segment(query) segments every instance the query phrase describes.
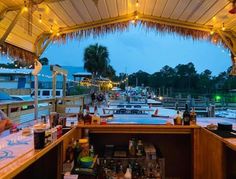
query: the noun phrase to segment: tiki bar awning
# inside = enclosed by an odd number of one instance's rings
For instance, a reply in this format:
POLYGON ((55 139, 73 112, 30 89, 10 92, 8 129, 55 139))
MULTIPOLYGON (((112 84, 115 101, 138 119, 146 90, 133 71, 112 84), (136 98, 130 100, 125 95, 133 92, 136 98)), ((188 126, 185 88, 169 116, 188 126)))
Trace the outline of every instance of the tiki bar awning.
POLYGON ((145 27, 148 29, 154 29, 158 32, 177 33, 184 37, 191 37, 194 39, 204 39, 216 44, 221 44, 230 49, 233 55, 236 56, 236 3, 232 0, 24 0, 0 0, 0 45, 1 54, 10 56, 17 60, 31 61, 40 56, 49 44, 54 41, 65 42, 69 39, 78 38, 82 38, 91 35, 98 36, 110 32, 121 31, 127 29, 130 23, 145 27))

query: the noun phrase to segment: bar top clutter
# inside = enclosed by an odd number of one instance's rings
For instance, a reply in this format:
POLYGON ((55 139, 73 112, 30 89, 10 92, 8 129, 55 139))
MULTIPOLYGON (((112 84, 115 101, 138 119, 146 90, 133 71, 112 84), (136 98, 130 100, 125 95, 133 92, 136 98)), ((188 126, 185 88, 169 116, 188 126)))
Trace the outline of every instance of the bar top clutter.
MULTIPOLYGON (((173 134, 176 133, 191 134, 195 129, 197 130, 199 129, 206 130, 205 128, 208 124, 212 123, 216 124, 218 122, 223 122, 227 119, 219 118, 198 118, 198 122, 197 125, 183 126, 176 126, 172 124, 162 125, 126 125, 108 125, 110 124, 102 125, 93 125, 75 124, 73 128, 68 132, 59 138, 58 138, 42 149, 38 150, 34 149, 34 135, 22 135, 22 131, 17 132, 9 135, 0 139, 0 176, 3 178, 9 178, 15 175, 26 168, 31 164, 44 155, 50 150, 57 145, 66 138, 69 137, 70 133, 75 132, 76 128, 81 129, 88 128, 92 132, 102 132, 106 133, 106 131, 111 132, 117 132, 121 131, 134 133, 140 130, 144 133, 154 131, 154 133, 169 133, 173 134)), ((234 150, 236 150, 236 138, 223 138, 216 135, 209 131, 209 135, 216 137, 228 146, 234 150)), ((76 121, 78 118, 67 118, 71 121, 76 121)))

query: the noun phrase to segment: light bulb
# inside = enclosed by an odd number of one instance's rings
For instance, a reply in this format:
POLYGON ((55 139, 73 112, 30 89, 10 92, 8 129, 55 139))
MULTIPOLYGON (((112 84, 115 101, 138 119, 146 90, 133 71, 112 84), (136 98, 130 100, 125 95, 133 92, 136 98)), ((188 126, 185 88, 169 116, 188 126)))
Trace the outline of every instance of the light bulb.
POLYGON ((211 29, 210 34, 213 35, 214 33, 213 29, 212 31, 211 29))
POLYGON ((139 5, 139 1, 137 0, 135 5, 136 5, 137 8, 139 5))
POLYGON ((28 9, 26 1, 24 1, 24 4, 23 11, 26 12, 28 11, 28 9))
POLYGON ((23 11, 27 12, 28 10, 29 9, 25 6, 23 9, 23 11))
POLYGON ((42 17, 40 13, 39 16, 39 23, 42 23, 42 17))
POLYGON ((135 21, 134 19, 130 21, 132 22, 130 23, 133 23, 134 25, 135 21))
POLYGON ((53 33, 52 25, 51 24, 50 33, 53 33))
POLYGON ((222 31, 225 31, 226 29, 224 25, 224 22, 222 26, 222 31))

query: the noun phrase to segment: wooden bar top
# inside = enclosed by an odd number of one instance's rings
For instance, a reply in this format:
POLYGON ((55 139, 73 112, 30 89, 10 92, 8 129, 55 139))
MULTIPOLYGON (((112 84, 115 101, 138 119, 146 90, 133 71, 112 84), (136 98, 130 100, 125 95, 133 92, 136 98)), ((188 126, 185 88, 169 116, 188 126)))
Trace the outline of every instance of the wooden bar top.
POLYGON ((133 124, 125 125, 116 124, 108 125, 110 124, 104 125, 83 125, 80 124, 77 126, 78 128, 89 129, 90 134, 91 133, 151 133, 156 134, 160 133, 165 134, 188 134, 192 133, 192 129, 199 128, 199 126, 195 125, 188 126, 184 126, 166 125, 131 125, 133 124))
POLYGON ((1 139, 0 140, 0 178, 7 179, 11 178, 15 176, 44 155, 50 150, 60 143, 61 142, 76 129, 74 128, 55 141, 51 143, 42 149, 40 150, 34 150, 33 135, 26 137, 22 136, 21 132, 15 133, 1 139), (12 142, 12 145, 10 145, 10 142, 12 142))
MULTIPOLYGON (((127 124, 123 125, 121 124, 93 125, 89 125, 79 124, 54 142, 48 145, 42 150, 34 150, 33 141, 33 135, 26 137, 22 136, 21 132, 16 133, 0 139, 0 178, 11 178, 15 176, 43 156, 49 151, 65 139, 68 138, 70 134, 76 132, 80 130, 89 129, 89 132, 94 133, 133 133, 156 134, 181 134, 194 135, 195 131, 199 131, 203 130, 208 131, 209 135, 220 140, 226 145, 232 149, 236 151, 236 138, 223 138, 206 129, 205 128, 206 124, 209 124, 210 119, 199 119, 198 125, 183 126, 177 126, 172 124, 164 125, 147 125, 127 124), (17 142, 20 141, 20 143, 17 142)), ((215 122, 217 121, 215 118, 215 122)))

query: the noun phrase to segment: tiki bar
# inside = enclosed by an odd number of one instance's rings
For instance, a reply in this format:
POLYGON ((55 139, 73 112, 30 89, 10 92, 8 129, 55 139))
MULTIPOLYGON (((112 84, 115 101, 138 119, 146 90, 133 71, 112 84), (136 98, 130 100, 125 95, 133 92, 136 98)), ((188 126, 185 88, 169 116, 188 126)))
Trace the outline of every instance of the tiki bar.
MULTIPOLYGON (((48 92, 42 92, 43 96, 50 92, 52 97, 41 99, 39 87, 39 74, 43 65, 38 61, 50 44, 68 44, 73 40, 104 36, 118 32, 124 33, 129 27, 140 28, 160 34, 171 34, 186 38, 190 38, 195 41, 204 40, 219 46, 229 51, 232 64, 230 75, 236 75, 236 0, 230 0, 0 0, 0 50, 1 58, 9 58, 18 63, 31 67, 30 73, 26 70, 23 74, 18 70, 9 71, 1 68, 0 75, 13 74, 27 75, 35 81, 31 87, 34 91, 31 101, 5 101, 0 103, 0 120, 7 116, 13 125, 0 133, 0 178, 7 179, 11 178, 20 179, 80 179, 84 178, 111 179, 224 179, 236 179, 236 119, 231 117, 222 118, 216 115, 217 106, 209 102, 206 106, 202 99, 176 98, 167 98, 151 99, 146 95, 148 91, 131 91, 122 92, 118 85, 106 79, 97 79, 93 86, 94 80, 83 81, 88 88, 93 87, 94 93, 89 92, 78 95, 69 96, 67 76, 70 71, 59 66, 55 65, 50 66, 52 85, 48 92), (62 91, 57 91, 57 75, 62 77, 62 91), (103 90, 99 86, 103 85, 116 86, 109 92, 103 90), (180 115, 179 108, 183 111, 180 115), (95 101, 95 92, 97 96, 95 101)), ((88 77, 93 76, 88 72, 74 74, 74 78, 79 78, 84 75, 88 77)), ((135 39, 139 44, 139 36, 135 39)), ((6 85, 1 83, 2 88, 6 85)), ((57 64, 56 60, 52 63, 57 64)))

